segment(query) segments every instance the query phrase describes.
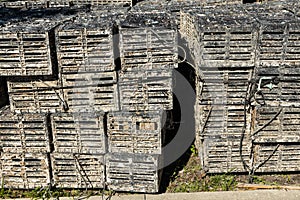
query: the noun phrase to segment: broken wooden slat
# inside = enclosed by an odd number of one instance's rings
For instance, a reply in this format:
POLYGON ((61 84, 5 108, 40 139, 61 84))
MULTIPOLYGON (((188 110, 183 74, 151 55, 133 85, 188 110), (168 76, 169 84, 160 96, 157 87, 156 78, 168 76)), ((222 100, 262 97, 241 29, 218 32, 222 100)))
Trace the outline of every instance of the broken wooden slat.
POLYGON ((105 180, 104 167, 104 155, 78 154, 70 154, 56 153, 52 153, 51 155, 52 171, 54 183, 57 187, 62 188, 76 188, 80 189, 85 188, 103 188, 105 180))
POLYGON ((105 138, 103 117, 103 113, 59 113, 51 115, 51 122, 53 135, 54 153, 81 153, 86 154, 86 153, 95 155, 96 154, 102 154, 106 153, 106 145, 105 138))
POLYGON ((162 152, 163 135, 162 130, 162 113, 158 112, 149 112, 142 114, 138 114, 126 112, 114 112, 108 114, 108 142, 109 152, 116 153, 124 153, 147 154, 161 154, 162 152))
POLYGON ((49 160, 47 154, 22 153, 18 154, 12 153, 2 153, 0 157, 1 157, 0 165, 1 167, 1 181, 0 179, 1 184, 4 188, 17 189, 35 189, 39 187, 45 187, 49 186, 50 182, 50 175, 49 160))
POLYGON ((300 187, 298 186, 293 186, 277 185, 269 185, 253 184, 239 184, 238 183, 237 188, 241 189, 252 190, 257 190, 266 189, 270 190, 272 189, 281 190, 279 189, 284 190, 300 190, 300 187))
POLYGON ((113 154, 111 153, 106 155, 106 172, 108 188, 112 190, 119 191, 141 192, 144 193, 156 193, 159 191, 159 187, 161 178, 161 171, 159 168, 161 164, 161 160, 160 156, 154 155, 148 155, 126 154, 113 154))
POLYGON ((50 152, 49 129, 48 131, 47 116, 44 114, 14 114, 10 112, 8 107, 2 111, 0 115, 0 141, 1 151, 7 153, 45 153, 50 152))

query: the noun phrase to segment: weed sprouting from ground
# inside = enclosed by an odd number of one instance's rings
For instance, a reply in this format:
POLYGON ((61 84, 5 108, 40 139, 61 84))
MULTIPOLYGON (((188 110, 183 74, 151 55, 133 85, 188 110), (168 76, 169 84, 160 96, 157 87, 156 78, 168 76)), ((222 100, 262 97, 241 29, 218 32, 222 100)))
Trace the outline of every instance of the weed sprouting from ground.
POLYGON ((190 149, 191 154, 188 162, 181 171, 175 174, 171 177, 171 181, 167 189, 167 192, 190 192, 213 191, 224 191, 235 190, 237 185, 236 176, 231 174, 213 175, 209 176, 205 174, 201 167, 200 160, 198 156, 198 152, 193 144, 190 149))

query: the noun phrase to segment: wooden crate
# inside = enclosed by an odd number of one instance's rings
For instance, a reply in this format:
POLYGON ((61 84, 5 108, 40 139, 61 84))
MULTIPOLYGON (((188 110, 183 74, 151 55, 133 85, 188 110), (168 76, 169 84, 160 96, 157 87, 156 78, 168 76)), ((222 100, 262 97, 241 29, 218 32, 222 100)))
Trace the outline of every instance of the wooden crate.
POLYGON ((247 126, 245 128, 245 134, 248 135, 250 134, 252 117, 251 113, 246 107, 246 113, 244 113, 244 105, 238 105, 232 106, 230 105, 226 106, 222 105, 196 105, 195 108, 196 130, 196 138, 197 142, 206 137, 217 137, 215 136, 225 137, 230 136, 239 137, 242 133, 243 128, 244 124, 244 117, 246 114, 246 122, 247 126))
POLYGON ((161 170, 158 169, 161 163, 161 157, 156 155, 148 155, 126 154, 110 154, 112 153, 106 155, 106 172, 108 188, 115 191, 139 192, 146 193, 156 193, 159 191, 159 187, 161 178, 161 170))
POLYGON ((14 114, 9 111, 9 107, 6 107, 1 111, 0 116, 0 141, 1 151, 5 153, 45 153, 50 152, 49 130, 48 129, 47 116, 44 114, 14 114))
POLYGON ((300 85, 300 74, 299 76, 300 69, 295 65, 283 65, 281 66, 261 66, 256 69, 256 82, 257 88, 252 92, 256 92, 254 100, 259 104, 267 106, 283 106, 285 107, 290 106, 294 106, 299 107, 299 99, 300 91, 299 93, 300 85))
POLYGON ((59 113, 51 115, 51 121, 53 137, 54 151, 56 153, 71 153, 96 154, 102 154, 106 153, 106 144, 105 140, 106 138, 104 128, 103 113, 59 113))
MULTIPOLYGON (((242 160, 240 154, 240 137, 224 137, 220 136, 215 138, 211 137, 208 137, 202 140, 198 149, 201 162, 203 169, 209 173, 214 173, 241 172, 247 172, 248 170, 244 168, 242 160)), ((242 156, 248 166, 250 163, 250 153, 251 155, 249 139, 245 139, 242 145, 243 146, 242 151, 242 156)))
POLYGON ((236 105, 240 105, 244 103, 245 99, 246 93, 248 89, 249 82, 251 81, 254 67, 232 68, 217 68, 203 67, 198 67, 200 68, 203 81, 197 83, 196 88, 196 92, 198 100, 201 104, 213 104, 236 105))
POLYGON ((254 139, 255 143, 296 143, 300 141, 300 108, 287 107, 283 108, 273 107, 257 107, 255 111, 255 125, 252 131, 255 135, 254 139), (268 125, 260 131, 256 133, 256 132, 266 125, 268 125))
POLYGON ((300 147, 299 143, 293 144, 285 144, 279 145, 278 149, 276 144, 268 144, 256 145, 255 148, 255 165, 253 166, 257 166, 260 164, 264 162, 270 157, 270 159, 263 165, 259 168, 258 167, 257 172, 281 172, 279 173, 288 172, 299 172, 300 168, 300 147), (275 152, 273 150, 277 149, 275 152))
POLYGON ((12 23, 10 26, 8 25, 2 29, 0 36, 0 52, 1 56, 0 63, 0 74, 3 76, 26 76, 47 75, 51 75, 54 73, 54 69, 57 65, 56 57, 54 47, 54 34, 53 27, 56 25, 48 19, 40 20, 37 19, 30 23, 25 25, 21 23, 12 23))
POLYGON ((173 107, 173 95, 172 93, 173 89, 173 85, 172 70, 167 69, 165 70, 131 71, 121 71, 119 74, 119 86, 121 102, 121 110, 133 111, 138 110, 158 110, 162 109, 167 110, 171 110, 173 107))
POLYGON ((120 43, 119 41, 121 62, 123 70, 130 69, 152 69, 160 68, 167 65, 172 68, 177 67, 178 56, 177 47, 177 32, 175 31, 174 24, 175 24, 169 15, 161 13, 144 13, 143 14, 139 13, 134 13, 127 15, 126 19, 121 23, 120 30, 120 43))
POLYGON ((58 81, 26 81, 21 79, 21 82, 14 80, 8 82, 8 88, 11 110, 12 112, 19 113, 54 113, 66 110, 66 102, 63 98, 62 92, 60 90, 60 86, 58 81))
POLYGON ((64 24, 56 29, 56 39, 59 69, 61 74, 91 72, 108 71, 112 71, 115 69, 114 60, 113 28, 113 22, 110 16, 106 16, 104 17, 95 13, 89 13, 89 15, 83 14, 78 16, 74 21, 64 24))
POLYGON ((121 112, 108 113, 108 126, 107 124, 108 132, 108 146, 109 152, 116 153, 123 153, 146 154, 161 154, 163 141, 164 136, 162 130, 162 112, 150 112, 138 114, 137 113, 121 112))
POLYGON ((78 112, 109 111, 115 111, 119 110, 119 94, 117 86, 117 76, 116 72, 97 72, 93 73, 87 73, 67 74, 63 74, 61 77, 63 89, 64 98, 68 104, 69 110, 71 112, 78 112))
POLYGON ((245 67, 254 66, 255 62, 255 57, 257 42, 257 34, 256 23, 252 20, 247 17, 234 17, 224 16, 226 17, 204 18, 199 18, 197 21, 197 25, 196 29, 198 34, 198 36, 196 40, 198 44, 194 49, 194 56, 195 62, 197 66, 216 67, 245 67), (211 20, 211 22, 207 24, 207 20, 211 20), (235 21, 238 24, 234 24, 235 21))
POLYGON ((17 189, 35 189, 39 187, 45 187, 49 186, 50 182, 50 177, 49 160, 47 154, 39 154, 23 153, 19 154, 9 153, 2 153, 1 156, 0 167, 1 165, 1 181, 0 179, 1 184, 4 188, 17 189))
POLYGON ((90 189, 94 188, 103 188, 105 180, 104 168, 104 155, 78 154, 72 154, 56 153, 52 153, 51 156, 52 169, 53 181, 54 185, 58 188, 76 188, 81 189, 86 188, 90 189))

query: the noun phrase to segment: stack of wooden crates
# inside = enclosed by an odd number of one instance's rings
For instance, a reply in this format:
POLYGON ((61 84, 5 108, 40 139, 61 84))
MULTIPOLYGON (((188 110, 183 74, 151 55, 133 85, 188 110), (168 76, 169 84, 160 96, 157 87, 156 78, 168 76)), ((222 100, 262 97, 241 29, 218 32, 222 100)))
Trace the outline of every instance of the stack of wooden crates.
POLYGON ((196 131, 196 141, 203 168, 211 173, 236 172, 284 172, 299 171, 300 162, 299 147, 299 99, 298 84, 299 80, 298 73, 298 53, 297 53, 299 34, 298 35, 299 24, 291 13, 279 11, 286 9, 293 9, 295 2, 286 4, 238 5, 229 7, 205 8, 190 8, 182 11, 180 29, 182 36, 186 39, 193 54, 198 76, 197 89, 197 98, 195 107, 196 131), (289 159, 288 154, 292 155, 289 159))
POLYGON ((110 189, 117 190, 123 190, 137 192, 158 192, 162 169, 163 162, 162 155, 162 149, 164 138, 163 110, 170 110, 173 108, 172 79, 172 72, 177 64, 177 34, 170 16, 164 13, 142 13, 132 12, 127 15, 126 19, 121 22, 119 28, 119 46, 120 52, 121 68, 118 74, 119 80, 120 103, 121 111, 108 113, 108 139, 107 176, 107 182, 110 189))
POLYGON ((112 13, 107 10, 84 12, 78 8, 71 9, 48 9, 49 13, 56 14, 50 18, 44 13, 40 17, 28 15, 30 22, 25 25, 21 20, 5 24, 0 35, 1 48, 0 75, 7 77, 1 81, 1 97, 9 96, 9 106, 2 108, 0 116, 0 140, 1 154, 0 158, 1 184, 6 188, 31 189, 38 187, 54 186, 60 188, 107 188, 111 190, 154 193, 159 191, 162 168, 162 149, 164 138, 164 111, 173 109, 172 78, 172 70, 176 67, 177 57, 177 33, 169 16, 163 13, 142 15, 141 13, 127 14, 127 8, 115 8, 112 13), (136 24, 143 21, 142 25, 136 24))

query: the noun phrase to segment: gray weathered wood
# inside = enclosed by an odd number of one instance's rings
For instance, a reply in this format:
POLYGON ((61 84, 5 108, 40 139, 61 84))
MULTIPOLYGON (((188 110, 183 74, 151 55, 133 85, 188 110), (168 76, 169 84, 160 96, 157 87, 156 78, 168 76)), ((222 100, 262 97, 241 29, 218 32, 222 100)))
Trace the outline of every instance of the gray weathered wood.
POLYGON ((78 154, 70 154, 56 153, 52 153, 51 156, 52 170, 53 180, 55 185, 60 188, 90 188, 88 189, 95 188, 103 188, 105 180, 104 167, 105 169, 104 162, 104 155, 78 154))
POLYGON ((54 113, 64 111, 64 106, 65 102, 63 99, 62 93, 60 89, 59 81, 39 81, 30 81, 26 82, 8 81, 8 88, 11 110, 12 112, 19 113, 54 113))
POLYGON ((112 153, 106 155, 106 171, 108 188, 112 190, 119 191, 141 192, 144 193, 156 193, 159 191, 159 187, 161 178, 161 170, 158 169, 161 163, 161 157, 156 155, 148 155, 126 154, 110 154, 112 153))
POLYGON ((1 170, 1 178, 0 183, 4 188, 19 189, 35 189, 39 187, 45 187, 49 186, 50 182, 50 175, 49 160, 46 154, 22 153, 18 154, 12 153, 2 153, 0 157, 1 158, 0 162, 1 170))
POLYGON ((53 137, 54 152, 59 153, 79 153, 100 154, 106 154, 106 145, 104 129, 103 113, 58 113, 51 115, 51 121, 53 137))
POLYGON ((45 153, 50 152, 49 130, 48 129, 47 116, 44 114, 14 114, 9 111, 9 106, 0 112, 0 141, 1 151, 7 153, 45 153))
POLYGON ((150 112, 138 114, 137 113, 121 112, 114 112, 108 114, 108 122, 107 126, 108 130, 108 142, 109 152, 116 153, 124 153, 147 154, 161 154, 162 152, 163 137, 164 137, 162 130, 162 112, 150 112))
POLYGON ((128 111, 149 110, 148 111, 161 109, 170 110, 173 108, 173 96, 172 92, 173 90, 173 86, 172 69, 166 69, 164 70, 151 70, 145 71, 146 70, 136 71, 121 71, 119 74, 119 84, 121 103, 121 109, 128 111))

